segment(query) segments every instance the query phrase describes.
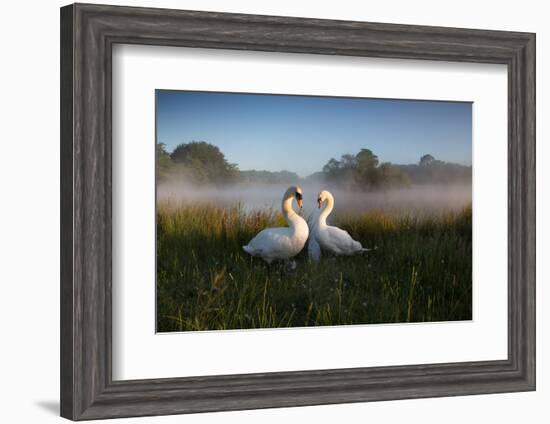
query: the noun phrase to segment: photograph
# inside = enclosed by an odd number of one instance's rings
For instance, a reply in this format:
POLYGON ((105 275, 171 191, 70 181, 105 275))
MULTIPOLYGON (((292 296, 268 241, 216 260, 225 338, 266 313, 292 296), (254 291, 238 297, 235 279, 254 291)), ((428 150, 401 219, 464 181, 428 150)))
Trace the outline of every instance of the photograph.
POLYGON ((165 90, 156 90, 156 332, 171 332, 426 322, 466 321, 472 319, 472 102, 165 90))

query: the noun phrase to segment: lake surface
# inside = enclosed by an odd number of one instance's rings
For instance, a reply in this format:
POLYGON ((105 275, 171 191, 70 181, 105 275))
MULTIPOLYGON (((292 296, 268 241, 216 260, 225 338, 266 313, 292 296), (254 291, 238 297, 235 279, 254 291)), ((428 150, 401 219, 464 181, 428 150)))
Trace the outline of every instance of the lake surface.
MULTIPOLYGON (((303 184, 304 212, 309 213, 317 209, 317 194, 324 189, 329 189, 335 198, 335 213, 362 213, 375 210, 420 214, 427 213, 436 213, 451 210, 458 210, 472 204, 472 190, 471 185, 418 185, 407 188, 373 192, 348 191, 335 188, 328 188, 319 184, 303 184)), ((157 190, 157 202, 168 201, 185 204, 199 204, 204 203, 230 206, 238 203, 246 210, 265 208, 280 209, 281 199, 288 186, 271 184, 267 185, 254 185, 244 184, 221 187, 209 186, 195 186, 183 183, 160 184, 157 190)))

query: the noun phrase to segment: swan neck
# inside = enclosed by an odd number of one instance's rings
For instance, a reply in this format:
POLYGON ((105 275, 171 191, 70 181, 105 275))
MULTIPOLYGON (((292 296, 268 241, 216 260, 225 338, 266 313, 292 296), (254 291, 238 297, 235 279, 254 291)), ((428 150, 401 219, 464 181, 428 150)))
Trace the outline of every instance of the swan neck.
POLYGON ((282 202, 282 212, 285 219, 290 226, 293 224, 292 219, 296 214, 292 207, 293 196, 289 196, 289 197, 284 198, 282 202))
POLYGON ((334 198, 331 196, 327 196, 325 204, 320 214, 320 224, 325 225, 326 225, 326 220, 332 211, 334 206, 334 198))

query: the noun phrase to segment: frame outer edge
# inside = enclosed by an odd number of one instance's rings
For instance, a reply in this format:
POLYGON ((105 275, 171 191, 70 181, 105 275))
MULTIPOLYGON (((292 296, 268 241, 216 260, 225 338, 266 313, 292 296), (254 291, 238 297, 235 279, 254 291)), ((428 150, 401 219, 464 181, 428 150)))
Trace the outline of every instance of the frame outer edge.
POLYGON ((535 186, 536 168, 535 155, 536 145, 535 122, 535 34, 528 34, 528 38, 511 59, 509 69, 509 138, 509 302, 509 314, 511 318, 509 324, 509 354, 520 374, 521 384, 528 390, 536 390, 536 268, 536 258, 535 254, 536 244, 536 197, 535 186))
POLYGON ((525 268, 523 278, 525 286, 525 308, 526 316, 524 325, 526 337, 524 362, 526 383, 532 390, 536 390, 536 35, 532 33, 523 50, 524 58, 524 84, 522 88, 524 95, 524 113, 523 117, 524 131, 525 176, 524 187, 525 197, 524 201, 525 219, 523 226, 525 268))
MULTIPOLYGON (((61 9, 61 351, 61 415, 72 420, 279 407, 534 390, 535 386, 535 128, 535 34, 320 20, 110 6, 75 4, 61 9), (196 378, 115 382, 111 381, 111 300, 108 292, 111 288, 111 199, 111 141, 111 42, 255 50, 310 52, 331 54, 497 63, 509 63, 509 218, 512 222, 508 243, 517 242, 510 248, 509 283, 509 352, 508 362, 468 362, 457 364, 451 373, 433 374, 434 364, 425 364, 425 383, 415 383, 399 371, 397 386, 387 387, 392 378, 385 367, 367 371, 355 370, 357 383, 351 384, 344 370, 319 370, 301 373, 279 373, 275 378, 259 375, 261 395, 250 396, 254 388, 246 374, 203 379, 211 389, 195 384, 196 378), (309 35, 309 43, 300 48, 300 37, 290 43, 266 44, 261 25, 293 26, 306 41, 310 27, 321 27, 338 39, 346 37, 349 29, 365 28, 378 34, 359 38, 369 46, 354 51, 340 47, 324 48, 322 34, 309 35), (192 39, 186 38, 191 30, 178 24, 195 18, 208 21, 204 27, 194 27, 192 39), (439 37, 451 39, 453 47, 432 49, 439 37), (220 35, 223 28, 227 31, 222 39, 212 42, 203 40, 208 31, 220 35), (170 19, 172 30, 157 29, 158 19, 170 19), (338 388, 325 383, 329 372, 342 382, 338 388), (148 26, 145 38, 134 24, 134 19, 148 26), (414 36, 418 41, 416 49, 410 50, 407 39, 414 36), (372 386, 374 374, 382 380, 382 387, 372 386), (229 29, 237 34, 245 27, 243 34, 225 38, 229 29), (398 39, 385 37, 400 30, 398 39), (379 41, 381 50, 370 48, 379 41), (248 18, 255 23, 249 32, 248 18), (296 382, 299 374, 305 386, 296 382), (474 41, 483 44, 479 49, 474 41)), ((278 31, 274 41, 288 39, 285 31, 278 31)), ((420 369, 416 365, 402 369, 420 369)))
POLYGON ((73 203, 74 197, 73 176, 73 127, 74 119, 73 112, 74 56, 74 9, 73 4, 60 8, 60 146, 60 185, 61 189, 60 202, 60 317, 61 324, 60 330, 60 412, 61 416, 71 419, 75 418, 75 405, 77 401, 75 391, 74 356, 74 328, 75 322, 73 313, 74 301, 74 290, 73 285, 74 279, 73 230, 74 214, 73 203))

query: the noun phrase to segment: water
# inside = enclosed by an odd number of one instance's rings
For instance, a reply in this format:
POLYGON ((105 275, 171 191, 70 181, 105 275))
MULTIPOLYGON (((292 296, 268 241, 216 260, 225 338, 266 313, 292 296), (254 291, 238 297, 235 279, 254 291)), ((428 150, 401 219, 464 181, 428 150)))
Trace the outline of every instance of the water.
MULTIPOLYGON (((308 214, 317 208, 317 197, 320 190, 329 189, 335 198, 335 213, 362 213, 374 210, 414 213, 434 213, 461 209, 471 204, 472 200, 472 190, 470 184, 450 185, 419 185, 406 188, 372 192, 350 191, 327 187, 320 184, 307 183, 300 186, 303 192, 304 210, 308 214)), ((240 184, 222 187, 210 186, 195 186, 190 184, 173 182, 159 185, 157 192, 157 198, 159 202, 167 200, 185 204, 197 204, 204 203, 222 205, 232 205, 239 202, 245 210, 250 210, 262 208, 272 208, 279 210, 282 196, 289 185, 261 184, 240 184)))

